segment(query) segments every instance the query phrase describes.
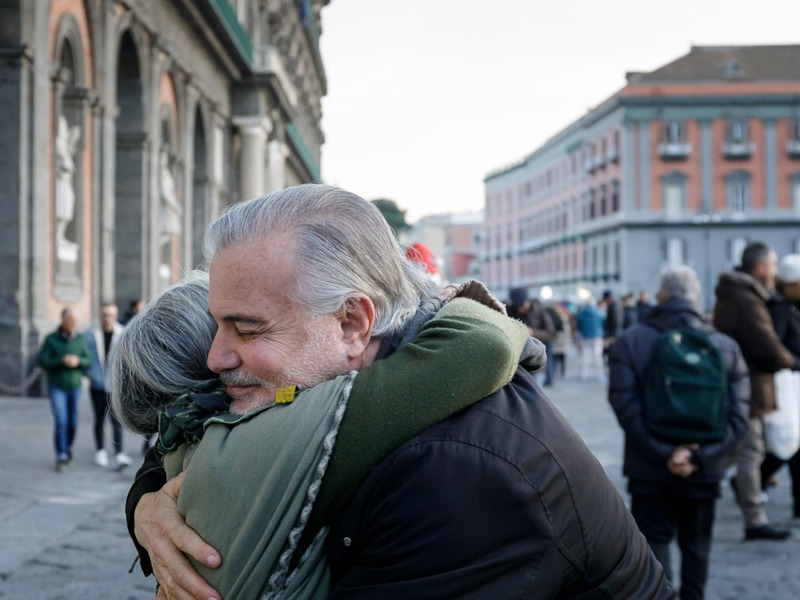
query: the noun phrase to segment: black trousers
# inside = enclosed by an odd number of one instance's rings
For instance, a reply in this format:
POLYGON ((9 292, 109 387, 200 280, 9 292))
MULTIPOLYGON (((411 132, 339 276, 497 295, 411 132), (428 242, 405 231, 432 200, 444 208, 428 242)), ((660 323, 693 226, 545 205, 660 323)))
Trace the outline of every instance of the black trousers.
POLYGON ((109 398, 107 392, 91 388, 90 390, 95 419, 93 428, 96 446, 97 451, 104 448, 104 426, 107 414, 110 419, 112 430, 114 449, 114 454, 122 452, 122 429, 120 423, 109 409, 109 398))
POLYGON ((770 453, 767 453, 761 467, 762 489, 766 489, 768 480, 774 473, 778 471, 783 464, 788 464, 792 483, 793 513, 794 517, 800 517, 800 450, 786 461, 785 461, 770 453))
POLYGON ((708 574, 708 565, 715 511, 716 498, 706 498, 698 499, 668 494, 657 496, 632 495, 631 513, 653 552, 664 568, 667 578, 673 581, 670 554, 670 543, 676 536, 681 555, 681 586, 679 596, 680 600, 702 600, 708 574))

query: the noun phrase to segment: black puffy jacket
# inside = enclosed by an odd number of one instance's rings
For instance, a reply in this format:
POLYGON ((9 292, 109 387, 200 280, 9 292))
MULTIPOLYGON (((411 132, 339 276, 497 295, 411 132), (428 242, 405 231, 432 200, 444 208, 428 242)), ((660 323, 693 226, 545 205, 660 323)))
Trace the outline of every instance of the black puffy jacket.
POLYGON ((717 484, 724 475, 732 451, 746 429, 749 410, 750 385, 747 367, 738 344, 727 335, 714 331, 709 336, 713 344, 721 351, 727 367, 729 388, 729 428, 723 441, 703 445, 693 455, 692 460, 701 468, 688 478, 682 478, 668 472, 667 463, 676 445, 656 439, 648 430, 643 417, 642 406, 644 376, 654 344, 661 331, 683 327, 692 329, 709 328, 689 301, 670 300, 656 306, 649 312, 644 322, 633 326, 620 337, 610 349, 609 400, 625 433, 625 450, 623 471, 631 480, 674 484, 687 489, 697 485, 717 484))
POLYGON ((529 373, 520 368, 512 382, 495 394, 409 441, 374 469, 351 502, 333 522, 328 539, 328 554, 335 582, 334 599, 512 599, 672 598, 676 597, 619 494, 581 438, 539 390, 529 373))

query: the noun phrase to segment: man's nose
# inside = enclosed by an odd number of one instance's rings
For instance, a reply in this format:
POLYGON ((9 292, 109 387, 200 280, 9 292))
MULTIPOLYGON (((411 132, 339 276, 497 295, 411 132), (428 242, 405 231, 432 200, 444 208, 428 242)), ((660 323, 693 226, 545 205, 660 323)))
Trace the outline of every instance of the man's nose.
POLYGON ((241 364, 238 356, 227 340, 227 336, 218 329, 213 341, 207 357, 207 364, 210 370, 216 373, 221 373, 225 371, 237 368, 241 364))

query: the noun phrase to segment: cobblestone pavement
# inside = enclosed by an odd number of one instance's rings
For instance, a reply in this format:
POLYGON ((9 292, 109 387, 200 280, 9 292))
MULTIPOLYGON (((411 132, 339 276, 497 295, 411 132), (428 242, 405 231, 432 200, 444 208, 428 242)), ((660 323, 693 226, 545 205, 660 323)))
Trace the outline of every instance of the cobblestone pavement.
MULTIPOLYGON (((143 577, 137 568, 132 575, 127 572, 135 554, 128 538, 123 515, 124 499, 136 467, 120 472, 96 466, 93 462, 94 449, 91 431, 92 410, 87 396, 82 400, 74 462, 65 474, 57 474, 53 467, 51 416, 47 399, 0 397, 0 521, 0 599, 44 600, 105 599, 145 600, 153 597, 154 581, 143 577)), ((707 600, 798 600, 800 589, 800 526, 791 539, 784 542, 743 542, 742 519, 727 485, 718 504, 707 600)), ((580 382, 570 378, 545 389, 550 397, 578 430, 627 500, 621 471, 622 435, 606 400, 604 385, 597 382, 580 382)), ((790 525, 790 487, 785 468, 779 474, 779 486, 771 491, 767 512, 775 525, 790 525)), ((141 441, 128 433, 125 447, 136 463, 140 458, 141 441)))

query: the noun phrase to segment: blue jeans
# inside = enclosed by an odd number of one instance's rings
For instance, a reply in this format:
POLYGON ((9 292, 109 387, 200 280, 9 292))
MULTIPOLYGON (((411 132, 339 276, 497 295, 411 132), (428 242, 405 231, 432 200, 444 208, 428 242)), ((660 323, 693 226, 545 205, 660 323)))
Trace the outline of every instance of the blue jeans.
POLYGON ((80 387, 70 391, 63 390, 52 386, 48 386, 48 394, 55 423, 54 440, 57 461, 70 459, 71 449, 75 436, 78 420, 78 407, 81 391, 80 387))

